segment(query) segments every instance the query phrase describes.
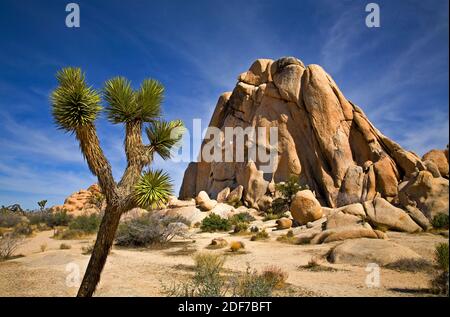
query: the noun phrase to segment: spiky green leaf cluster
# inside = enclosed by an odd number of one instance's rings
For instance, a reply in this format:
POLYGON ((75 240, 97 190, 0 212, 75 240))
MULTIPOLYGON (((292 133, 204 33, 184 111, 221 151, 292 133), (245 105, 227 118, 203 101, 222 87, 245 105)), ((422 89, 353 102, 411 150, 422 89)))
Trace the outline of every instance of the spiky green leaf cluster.
POLYGON ((168 201, 168 199, 172 192, 173 186, 169 175, 161 170, 148 170, 142 174, 140 179, 136 185, 134 189, 134 195, 136 203, 142 208, 150 208, 159 207, 168 201))
POLYGON ((161 105, 164 94, 164 88, 162 84, 156 80, 150 79, 145 79, 138 90, 133 90, 130 81, 122 77, 116 77, 106 82, 103 91, 104 98, 108 105, 106 109, 107 114, 110 121, 115 124, 120 123, 124 123, 137 120, 144 122, 152 122, 160 116, 161 112, 161 105))
POLYGON ((180 120, 174 120, 172 121, 156 121, 150 124, 146 129, 146 133, 151 145, 156 153, 157 153, 164 159, 170 158, 171 154, 171 150, 178 145, 181 140, 182 136, 185 131, 184 123, 180 120))
POLYGON ((57 78, 59 85, 51 95, 52 111, 55 122, 59 128, 72 132, 79 127, 85 126, 94 122, 102 108, 100 104, 101 99, 99 94, 93 89, 87 86, 85 80, 85 75, 80 68, 67 67, 60 70, 57 74, 57 78))

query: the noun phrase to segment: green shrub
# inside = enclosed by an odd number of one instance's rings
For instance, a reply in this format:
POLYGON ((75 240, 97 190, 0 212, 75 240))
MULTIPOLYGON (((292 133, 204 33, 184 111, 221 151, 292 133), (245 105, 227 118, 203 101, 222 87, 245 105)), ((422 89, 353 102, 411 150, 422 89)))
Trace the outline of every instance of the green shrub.
POLYGON ((52 212, 48 209, 44 210, 34 211, 26 213, 26 217, 27 217, 31 225, 45 224, 50 228, 61 226, 68 226, 73 217, 65 211, 56 212, 52 212))
POLYGON ((232 225, 230 221, 227 219, 223 218, 216 214, 210 214, 208 217, 204 218, 201 224, 200 229, 204 232, 227 231, 231 230, 232 225))
POLYGON ((221 255, 213 253, 197 253, 194 258, 195 265, 194 266, 194 276, 186 283, 175 284, 170 287, 163 286, 164 292, 169 296, 196 297, 216 297, 225 296, 227 288, 225 279, 221 275, 225 261, 225 258, 221 255))
POLYGON ((70 221, 69 225, 69 229, 74 230, 79 230, 84 232, 88 234, 92 234, 97 232, 101 222, 102 216, 98 214, 94 213, 90 215, 82 215, 77 217, 70 221))
POLYGON ((14 227, 22 221, 22 217, 23 216, 18 213, 10 211, 6 209, 2 209, 0 212, 0 227, 6 228, 10 228, 14 227))
POLYGON ((73 240, 82 239, 86 236, 86 232, 76 229, 57 229, 53 237, 54 238, 60 240, 73 240))
POLYGON ((431 222, 433 227, 439 229, 449 229, 449 216, 448 214, 440 213, 433 218, 431 222))
POLYGON ((266 213, 264 216, 263 221, 277 220, 284 217, 286 217, 288 216, 284 213, 266 213))
POLYGON ((448 272, 449 268, 449 244, 447 243, 441 243, 436 246, 435 253, 435 259, 437 263, 440 270, 448 272))
POLYGON ((168 242, 175 237, 188 238, 189 236, 188 226, 189 222, 185 218, 178 216, 174 217, 151 213, 148 213, 120 224, 116 234, 116 244, 122 246, 132 246, 143 247, 155 244, 163 244, 168 242))
POLYGON ((250 240, 253 241, 265 240, 269 239, 269 234, 264 230, 257 232, 256 234, 252 236, 250 240))
POLYGON ((239 223, 235 223, 233 231, 235 232, 233 233, 239 233, 246 232, 248 229, 248 223, 244 222, 237 222, 239 223))
POLYGON ((245 223, 249 223, 253 221, 255 221, 255 219, 250 213, 246 212, 241 212, 243 213, 239 213, 232 216, 229 220, 232 223, 230 224, 245 223))
POLYGON ((439 270, 436 276, 431 282, 431 287, 433 292, 440 295, 449 296, 449 243, 441 243, 436 246, 435 253, 435 259, 437 263, 439 270))
POLYGON ((19 235, 28 236, 30 236, 33 232, 32 228, 29 223, 29 222, 25 217, 25 220, 23 220, 15 226, 13 232, 19 235))

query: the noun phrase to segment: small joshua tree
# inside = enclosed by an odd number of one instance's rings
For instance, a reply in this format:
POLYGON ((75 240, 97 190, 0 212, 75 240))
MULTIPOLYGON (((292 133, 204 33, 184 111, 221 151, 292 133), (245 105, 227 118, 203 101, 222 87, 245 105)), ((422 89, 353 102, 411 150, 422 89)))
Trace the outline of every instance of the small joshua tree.
POLYGON ((138 90, 133 89, 130 82, 122 77, 116 77, 106 82, 103 89, 103 97, 107 104, 104 110, 109 121, 114 124, 122 124, 126 130, 124 143, 127 165, 123 175, 117 184, 113 178, 110 164, 104 154, 99 142, 94 121, 102 110, 100 93, 86 84, 84 73, 78 68, 69 68, 61 69, 57 74, 58 86, 51 95, 52 110, 55 122, 59 128, 74 135, 79 143, 80 149, 91 171, 97 178, 106 202, 105 211, 89 263, 78 293, 80 297, 92 296, 100 279, 101 273, 114 240, 115 234, 122 214, 135 207, 150 208, 165 203, 172 190, 172 184, 167 173, 145 169, 152 163, 155 152, 165 159, 171 158, 170 150, 181 138, 183 127, 181 120, 167 122, 160 120, 164 88, 157 80, 145 79, 138 90), (143 144, 142 133, 145 124, 145 130, 150 144, 143 144))
POLYGON ((45 209, 45 206, 47 202, 47 200, 40 200, 42 201, 38 201, 37 203, 40 208, 41 212, 42 211, 45 209))

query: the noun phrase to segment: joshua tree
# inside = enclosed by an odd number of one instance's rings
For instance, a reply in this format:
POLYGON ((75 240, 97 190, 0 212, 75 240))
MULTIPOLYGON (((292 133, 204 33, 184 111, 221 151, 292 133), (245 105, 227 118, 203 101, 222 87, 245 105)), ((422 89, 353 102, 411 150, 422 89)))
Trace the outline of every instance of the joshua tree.
POLYGON ((138 90, 133 90, 129 81, 122 77, 116 77, 106 82, 103 89, 103 97, 107 104, 105 111, 110 122, 114 124, 123 124, 125 129, 125 138, 124 143, 127 165, 123 175, 117 184, 113 178, 110 164, 103 152, 96 132, 95 121, 102 109, 100 93, 86 85, 84 72, 77 68, 64 68, 57 73, 58 86, 51 95, 52 108, 54 119, 59 128, 75 135, 90 170, 97 178, 106 202, 106 208, 89 263, 78 293, 80 297, 92 296, 98 283, 109 251, 112 246, 121 215, 134 207, 150 208, 165 203, 172 189, 169 175, 161 171, 153 171, 147 168, 152 163, 155 152, 165 159, 170 158, 170 150, 181 138, 183 125, 180 120, 165 122, 160 119, 164 88, 157 80, 145 79, 138 90), (143 144, 142 134, 145 123, 145 130, 150 144, 143 144))
POLYGON ((40 200, 42 201, 38 201, 37 203, 41 210, 41 211, 44 210, 45 206, 47 202, 47 200, 40 200))

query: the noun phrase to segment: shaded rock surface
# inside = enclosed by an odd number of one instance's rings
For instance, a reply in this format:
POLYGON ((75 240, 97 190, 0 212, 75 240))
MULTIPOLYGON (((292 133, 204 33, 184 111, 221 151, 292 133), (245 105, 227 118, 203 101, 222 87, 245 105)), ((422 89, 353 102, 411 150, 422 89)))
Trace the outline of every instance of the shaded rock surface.
POLYGON ((380 266, 382 266, 394 263, 400 260, 420 260, 423 258, 412 250, 408 248, 386 240, 362 239, 358 239, 354 240, 349 240, 335 247, 332 251, 329 257, 330 261, 334 263, 349 263, 349 264, 366 266, 370 263, 374 263, 380 266))

